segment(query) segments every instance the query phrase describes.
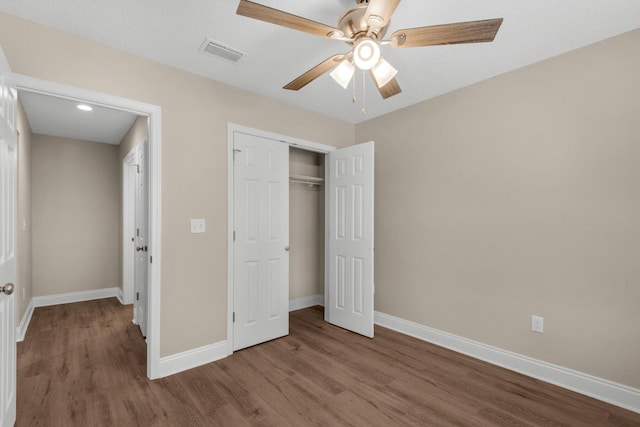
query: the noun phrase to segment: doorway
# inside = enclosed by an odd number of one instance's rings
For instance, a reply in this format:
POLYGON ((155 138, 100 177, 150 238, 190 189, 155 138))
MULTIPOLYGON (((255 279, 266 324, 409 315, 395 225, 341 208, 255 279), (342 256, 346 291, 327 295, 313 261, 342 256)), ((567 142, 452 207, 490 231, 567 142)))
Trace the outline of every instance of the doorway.
POLYGON ((160 378, 160 346, 159 342, 160 330, 160 255, 161 251, 160 232, 160 186, 161 182, 160 159, 160 149, 161 145, 160 136, 161 125, 160 118, 160 107, 127 99, 60 84, 14 73, 14 80, 18 89, 70 100, 98 105, 114 109, 127 111, 139 115, 148 117, 149 129, 148 173, 149 179, 149 209, 148 222, 149 232, 147 245, 149 249, 148 282, 148 310, 147 317, 148 321, 147 340, 147 376, 151 379, 160 378))
POLYGON ((289 173, 289 147, 320 153, 325 157, 325 246, 324 284, 325 320, 336 325, 373 338, 373 213, 374 143, 370 142, 341 149, 236 125, 228 124, 229 157, 228 292, 228 355, 236 350, 288 334, 288 311, 282 307, 289 307, 289 269, 282 266, 289 264, 289 191, 282 191, 284 181, 289 173), (271 334, 245 332, 241 329, 264 331, 261 322, 267 324, 272 318, 285 323, 271 334))

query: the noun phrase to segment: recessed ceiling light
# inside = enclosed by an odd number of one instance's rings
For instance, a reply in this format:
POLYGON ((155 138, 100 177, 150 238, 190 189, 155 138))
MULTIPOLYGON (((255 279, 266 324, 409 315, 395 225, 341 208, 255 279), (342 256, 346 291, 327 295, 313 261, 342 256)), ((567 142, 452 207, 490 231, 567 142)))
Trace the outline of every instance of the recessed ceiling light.
POLYGON ((94 109, 90 106, 85 104, 79 104, 76 106, 79 110, 86 111, 91 111, 94 109))

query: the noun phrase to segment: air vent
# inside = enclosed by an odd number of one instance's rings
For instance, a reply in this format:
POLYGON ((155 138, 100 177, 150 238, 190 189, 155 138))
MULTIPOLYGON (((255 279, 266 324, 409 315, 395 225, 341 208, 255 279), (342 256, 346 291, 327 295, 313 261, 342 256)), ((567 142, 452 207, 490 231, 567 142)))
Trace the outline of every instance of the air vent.
POLYGON ((199 50, 202 54, 214 55, 231 61, 236 62, 243 56, 243 53, 224 45, 220 43, 209 39, 205 39, 199 50))

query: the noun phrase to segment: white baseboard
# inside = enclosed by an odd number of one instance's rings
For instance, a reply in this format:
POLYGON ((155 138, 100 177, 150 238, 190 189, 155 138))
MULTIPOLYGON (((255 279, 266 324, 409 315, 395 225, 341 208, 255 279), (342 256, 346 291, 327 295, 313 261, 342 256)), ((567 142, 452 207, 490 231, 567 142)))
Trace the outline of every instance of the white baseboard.
POLYGON ((16 341, 21 343, 24 339, 35 307, 41 307, 78 302, 99 299, 113 297, 117 297, 121 301, 118 291, 123 292, 117 287, 87 291, 83 291, 61 294, 45 296, 37 296, 32 298, 22 319, 19 326, 16 327, 16 341))
POLYGON ((597 399, 635 412, 640 413, 640 390, 549 363, 481 343, 379 312, 374 312, 375 323, 379 325, 452 350, 490 363, 597 399))
POLYGON ((311 296, 295 299, 289 301, 289 311, 293 311, 302 309, 318 305, 324 305, 324 295, 317 294, 311 296))
POLYGON ((20 342, 24 341, 29 324, 32 317, 35 306, 34 303, 34 299, 32 298, 28 305, 26 310, 22 318, 20 323, 16 329, 16 342, 20 342))
POLYGON ((212 362, 219 360, 228 356, 228 345, 227 340, 169 356, 160 358, 159 367, 159 377, 165 377, 212 362))
MULTIPOLYGON (((222 359, 233 353, 232 348, 227 340, 169 356, 160 358, 160 377, 165 377, 171 375, 222 359)), ((289 301, 289 311, 292 311, 317 305, 324 305, 324 295, 314 295, 289 301)))
POLYGON ((33 297, 34 307, 41 307, 61 304, 65 304, 113 297, 117 297, 117 290, 120 288, 115 287, 111 288, 106 288, 94 290, 74 292, 53 295, 33 297))
POLYGON ((124 295, 122 290, 120 287, 116 287, 116 296, 121 304, 121 305, 125 305, 124 299, 124 295))

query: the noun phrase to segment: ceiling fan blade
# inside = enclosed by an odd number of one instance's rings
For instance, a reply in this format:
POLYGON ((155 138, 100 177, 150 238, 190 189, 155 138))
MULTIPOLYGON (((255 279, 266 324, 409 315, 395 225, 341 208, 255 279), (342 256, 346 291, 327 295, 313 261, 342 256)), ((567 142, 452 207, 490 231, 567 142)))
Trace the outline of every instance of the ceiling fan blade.
POLYGON ((336 28, 304 18, 247 0, 241 0, 237 9, 236 13, 240 15, 304 32, 328 38, 329 34, 333 32, 341 33, 336 28))
POLYGON ((398 5, 401 0, 369 0, 369 3, 365 15, 366 22, 375 27, 381 28, 388 24, 390 19, 398 5), (370 16, 376 16, 381 18, 383 20, 379 23, 375 22, 375 26, 370 20, 370 16))
POLYGON ((493 41, 502 23, 503 18, 456 23, 399 30, 393 33, 391 37, 391 45, 396 48, 403 48, 436 45, 487 42, 493 41))
POLYGON ((336 66, 339 60, 346 56, 343 54, 336 54, 317 65, 301 75, 282 88, 297 91, 336 66))
POLYGON ((377 85, 377 83, 373 75, 373 73, 370 69, 369 73, 372 79, 378 88, 379 92, 383 99, 386 99, 397 94, 401 93, 401 89, 396 79, 395 78, 391 79, 388 83, 381 87, 377 85))

